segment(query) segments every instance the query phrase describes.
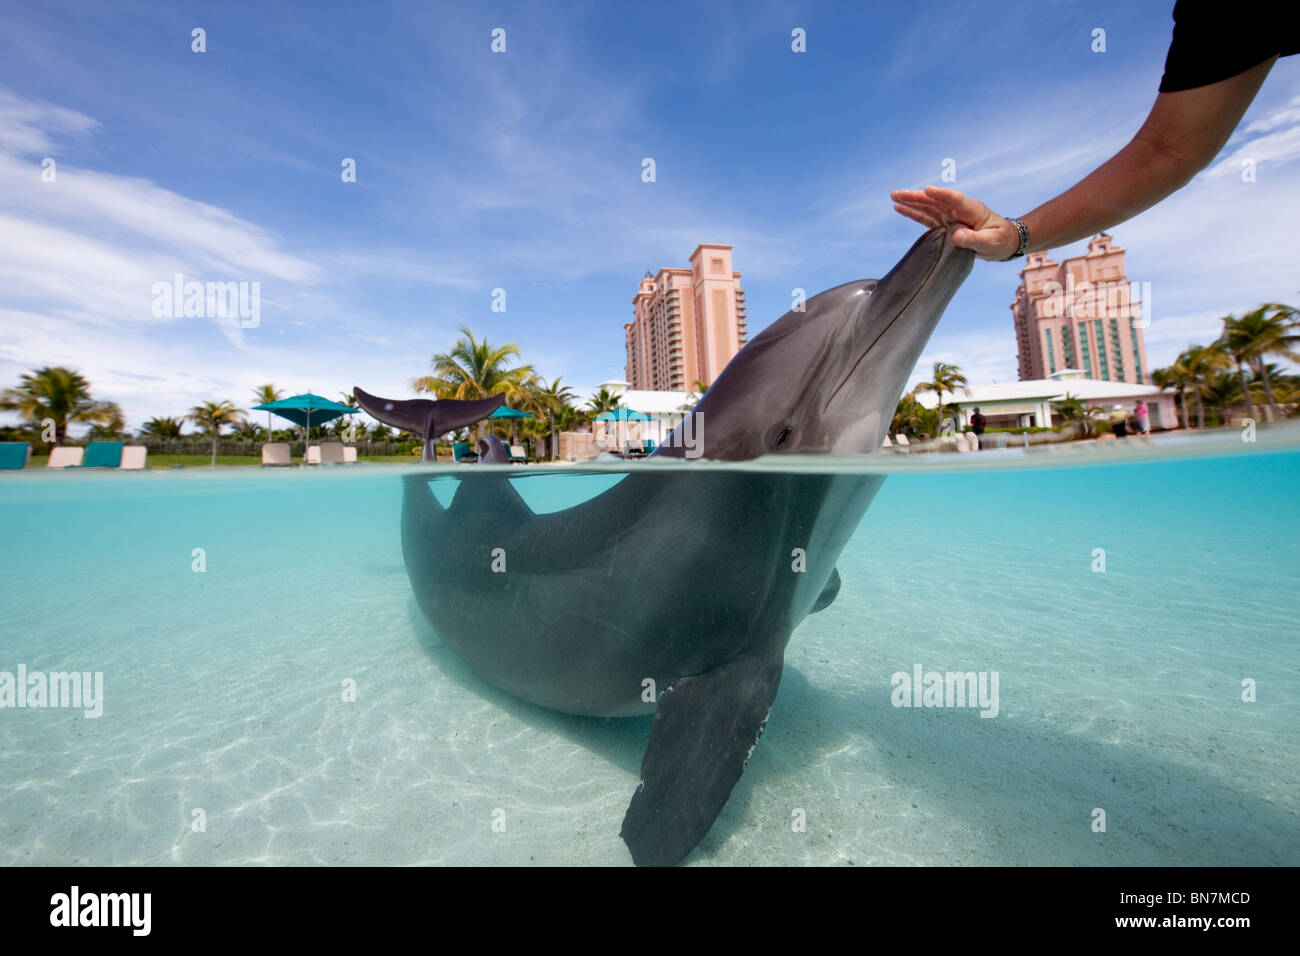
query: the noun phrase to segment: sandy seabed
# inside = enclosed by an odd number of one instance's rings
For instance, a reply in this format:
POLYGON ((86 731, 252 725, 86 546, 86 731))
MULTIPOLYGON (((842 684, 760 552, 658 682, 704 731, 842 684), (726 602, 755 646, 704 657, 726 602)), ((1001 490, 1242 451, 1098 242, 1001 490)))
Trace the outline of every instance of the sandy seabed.
MULTIPOLYGON (((845 584, 834 606, 805 620, 790 643, 781 690, 748 770, 689 864, 1083 865, 1300 864, 1300 754, 1294 580, 1300 565, 1300 509, 1293 493, 1300 455, 1273 460, 1183 462, 1174 483, 1168 465, 890 477, 838 565, 845 584), (892 674, 924 670, 999 672, 999 716, 986 720, 973 708, 900 708, 891 704, 892 674), (1242 680, 1256 681, 1258 701, 1242 702, 1242 680), (1223 487, 1236 481, 1253 491, 1224 500, 1223 487), (1106 549, 1106 573, 1092 571, 1094 548, 1106 549), (1106 811, 1106 832, 1092 828, 1097 807, 1106 811)), ((0 570, 0 669, 103 671, 106 703, 98 720, 69 709, 0 709, 0 862, 7 864, 470 864, 630 864, 618 827, 636 783, 650 721, 574 718, 523 703, 484 683, 442 645, 412 599, 397 540, 398 483, 267 478, 256 496, 238 478, 206 485, 154 475, 99 495, 93 482, 0 488, 0 518, 13 531, 0 570), (193 571, 193 548, 203 548, 206 571, 193 571)))

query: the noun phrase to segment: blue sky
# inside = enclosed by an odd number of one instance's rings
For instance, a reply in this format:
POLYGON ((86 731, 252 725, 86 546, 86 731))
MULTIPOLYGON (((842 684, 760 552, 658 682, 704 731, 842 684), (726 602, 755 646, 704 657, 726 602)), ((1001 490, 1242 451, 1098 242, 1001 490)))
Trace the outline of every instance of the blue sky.
MULTIPOLYGON (((513 341, 548 380, 560 375, 585 397, 599 381, 623 376, 623 327, 641 273, 684 264, 697 242, 729 242, 748 295, 751 335, 788 310, 793 287, 814 291, 887 271, 920 231, 891 210, 889 189, 938 182, 945 158, 956 160, 956 186, 1008 215, 1023 213, 1079 179, 1126 142, 1151 107, 1170 37, 1172 2, 994 2, 818 3, 68 3, 6 4, 0 33, 0 386, 39 365, 72 365, 90 378, 97 398, 120 401, 133 428, 152 415, 179 415, 201 400, 229 399, 246 408, 258 383, 334 396, 352 386, 400 397, 465 325, 492 342, 513 341), (233 319, 154 317, 152 286, 178 272, 195 280, 260 282, 260 325, 241 329, 233 319), (793 28, 806 30, 807 53, 791 51, 793 28), (193 28, 206 30, 206 53, 191 52, 193 28), (343 158, 356 159, 356 183, 341 181, 343 158), (506 53, 491 52, 492 29, 505 29, 506 53), (656 182, 642 182, 642 158, 656 160, 656 182), (492 289, 506 289, 506 312, 492 312, 492 289), (1094 28, 1106 29, 1106 52, 1091 51, 1094 28), (43 159, 55 160, 55 182, 41 181, 43 159)), ((1153 284, 1149 359, 1163 365, 1190 342, 1213 338, 1222 314, 1300 297, 1294 238, 1300 199, 1300 57, 1280 61, 1219 160, 1174 198, 1111 231, 1128 252, 1129 278, 1153 284), (1257 160, 1256 182, 1238 176, 1242 156, 1257 160)), ((961 365, 974 383, 1017 377, 1010 309, 1019 266, 979 262, 940 324, 914 380, 937 358, 961 365)))

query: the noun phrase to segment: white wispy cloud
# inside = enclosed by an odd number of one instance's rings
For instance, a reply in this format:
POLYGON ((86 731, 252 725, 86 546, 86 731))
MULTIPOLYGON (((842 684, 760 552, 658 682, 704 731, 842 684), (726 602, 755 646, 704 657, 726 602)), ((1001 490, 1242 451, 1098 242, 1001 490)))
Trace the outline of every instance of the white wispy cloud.
POLYGON ((82 136, 92 132, 99 127, 98 122, 79 112, 39 100, 25 99, 5 89, 0 89, 0 149, 19 155, 47 154, 53 151, 56 138, 63 136, 82 136))

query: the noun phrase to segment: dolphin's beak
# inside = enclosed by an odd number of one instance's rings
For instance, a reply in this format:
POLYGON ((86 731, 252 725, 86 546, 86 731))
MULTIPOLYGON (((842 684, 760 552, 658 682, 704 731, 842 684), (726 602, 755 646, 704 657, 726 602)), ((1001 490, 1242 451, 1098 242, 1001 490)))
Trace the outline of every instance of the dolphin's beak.
POLYGON ((827 408, 837 406, 844 415, 859 418, 855 425, 847 425, 836 444, 837 448, 879 448, 907 379, 925 348, 947 305, 973 267, 974 254, 951 243, 956 226, 931 228, 921 237, 855 310, 852 326, 850 351, 857 359, 827 401, 827 408))

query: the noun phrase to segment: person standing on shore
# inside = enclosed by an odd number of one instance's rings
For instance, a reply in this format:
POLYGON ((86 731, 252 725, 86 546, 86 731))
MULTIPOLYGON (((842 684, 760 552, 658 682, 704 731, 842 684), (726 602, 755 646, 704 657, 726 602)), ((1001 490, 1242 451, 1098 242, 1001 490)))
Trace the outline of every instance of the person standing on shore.
POLYGON ((976 437, 976 446, 977 450, 982 448, 982 436, 985 430, 986 420, 980 411, 979 407, 974 407, 973 414, 971 420, 972 431, 976 437))
POLYGON ((1150 433, 1150 421, 1148 408, 1140 398, 1135 404, 1133 417, 1135 422, 1137 434, 1146 435, 1150 433))
POLYGON ((1108 421, 1116 438, 1122 438, 1126 437, 1127 431, 1127 415, 1124 411, 1122 405, 1116 404, 1108 417, 1108 421))

